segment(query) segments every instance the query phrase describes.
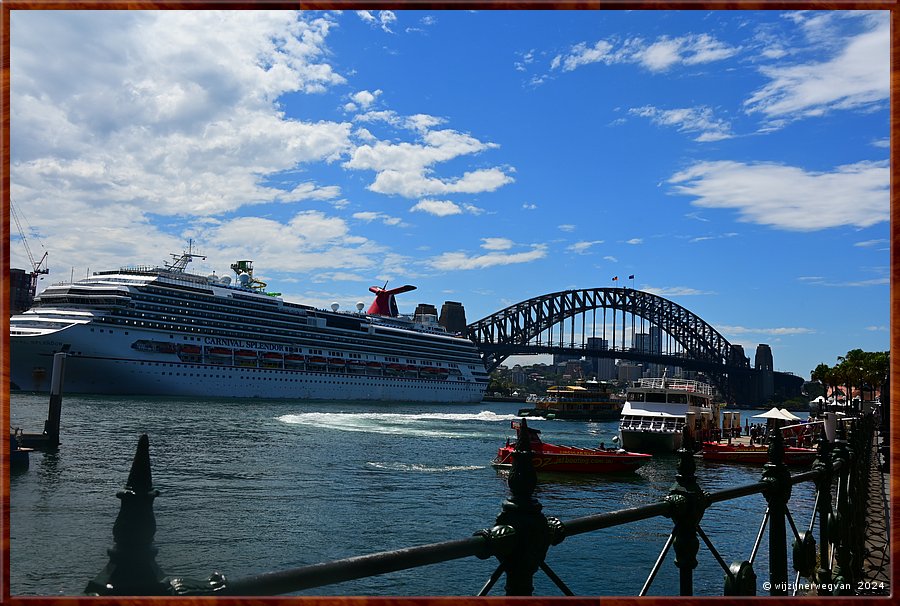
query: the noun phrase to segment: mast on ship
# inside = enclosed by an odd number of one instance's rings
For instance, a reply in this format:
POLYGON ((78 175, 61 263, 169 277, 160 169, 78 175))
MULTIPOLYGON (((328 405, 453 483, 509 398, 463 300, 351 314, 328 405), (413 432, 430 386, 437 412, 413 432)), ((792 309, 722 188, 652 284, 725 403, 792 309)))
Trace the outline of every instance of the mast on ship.
POLYGON ((192 253, 192 238, 189 242, 189 248, 180 255, 175 254, 171 254, 173 261, 165 265, 165 268, 169 271, 176 273, 183 273, 185 270, 187 265, 196 257, 205 260, 206 256, 192 253))

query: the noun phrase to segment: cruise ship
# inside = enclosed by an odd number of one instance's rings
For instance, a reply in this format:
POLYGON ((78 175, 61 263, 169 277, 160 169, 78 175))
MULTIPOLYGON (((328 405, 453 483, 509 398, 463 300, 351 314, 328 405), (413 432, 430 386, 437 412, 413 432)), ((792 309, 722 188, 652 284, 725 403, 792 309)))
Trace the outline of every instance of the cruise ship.
POLYGON ((196 275, 185 270, 196 255, 188 251, 159 267, 131 267, 94 273, 82 280, 49 286, 35 298, 33 308, 10 319, 10 387, 28 391, 49 391, 54 353, 67 352, 64 388, 65 393, 223 397, 247 397, 414 402, 480 402, 489 379, 475 345, 462 335, 449 333, 433 314, 399 315, 395 295, 416 287, 369 288, 377 297, 365 313, 361 302, 355 311, 324 310, 283 300, 279 294, 265 292, 265 284, 253 277, 252 261, 239 261, 231 266, 237 278, 196 275))

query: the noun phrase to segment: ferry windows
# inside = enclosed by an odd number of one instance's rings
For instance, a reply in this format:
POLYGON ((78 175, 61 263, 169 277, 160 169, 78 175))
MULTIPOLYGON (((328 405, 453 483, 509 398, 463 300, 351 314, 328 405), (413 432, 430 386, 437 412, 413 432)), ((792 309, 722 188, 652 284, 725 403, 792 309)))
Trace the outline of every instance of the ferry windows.
POLYGON ((645 401, 644 397, 644 393, 640 392, 630 393, 627 396, 628 401, 635 402, 641 402, 645 401))
POLYGON ((651 393, 646 393, 646 401, 653 403, 665 403, 666 401, 665 393, 651 393))
POLYGON ((687 404, 687 394, 671 394, 670 392, 668 399, 669 402, 672 403, 687 404))

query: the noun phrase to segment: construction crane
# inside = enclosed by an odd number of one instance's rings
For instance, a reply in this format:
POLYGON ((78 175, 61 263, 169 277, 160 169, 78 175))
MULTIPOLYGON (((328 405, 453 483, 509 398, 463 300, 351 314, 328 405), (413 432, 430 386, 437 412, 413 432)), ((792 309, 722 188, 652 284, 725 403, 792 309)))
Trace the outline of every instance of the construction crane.
POLYGON ((36 262, 29 246, 17 212, 12 201, 10 201, 10 208, 12 216, 17 227, 32 268, 30 275, 30 282, 29 289, 30 297, 33 299, 36 294, 38 280, 40 275, 44 275, 49 273, 48 260, 48 252, 45 250, 40 260, 36 262))

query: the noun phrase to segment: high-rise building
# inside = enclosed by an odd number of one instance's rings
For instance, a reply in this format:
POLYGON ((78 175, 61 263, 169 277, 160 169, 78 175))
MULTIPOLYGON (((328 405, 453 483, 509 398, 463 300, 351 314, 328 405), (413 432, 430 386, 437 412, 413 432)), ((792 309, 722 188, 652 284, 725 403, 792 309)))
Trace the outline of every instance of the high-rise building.
MULTIPOLYGON (((599 380, 609 380, 617 378, 617 371, 614 358, 588 357, 591 367, 591 373, 599 380)), ((596 350, 605 351, 609 349, 609 340, 595 337, 589 337, 587 340, 587 346, 589 350, 596 350)))

